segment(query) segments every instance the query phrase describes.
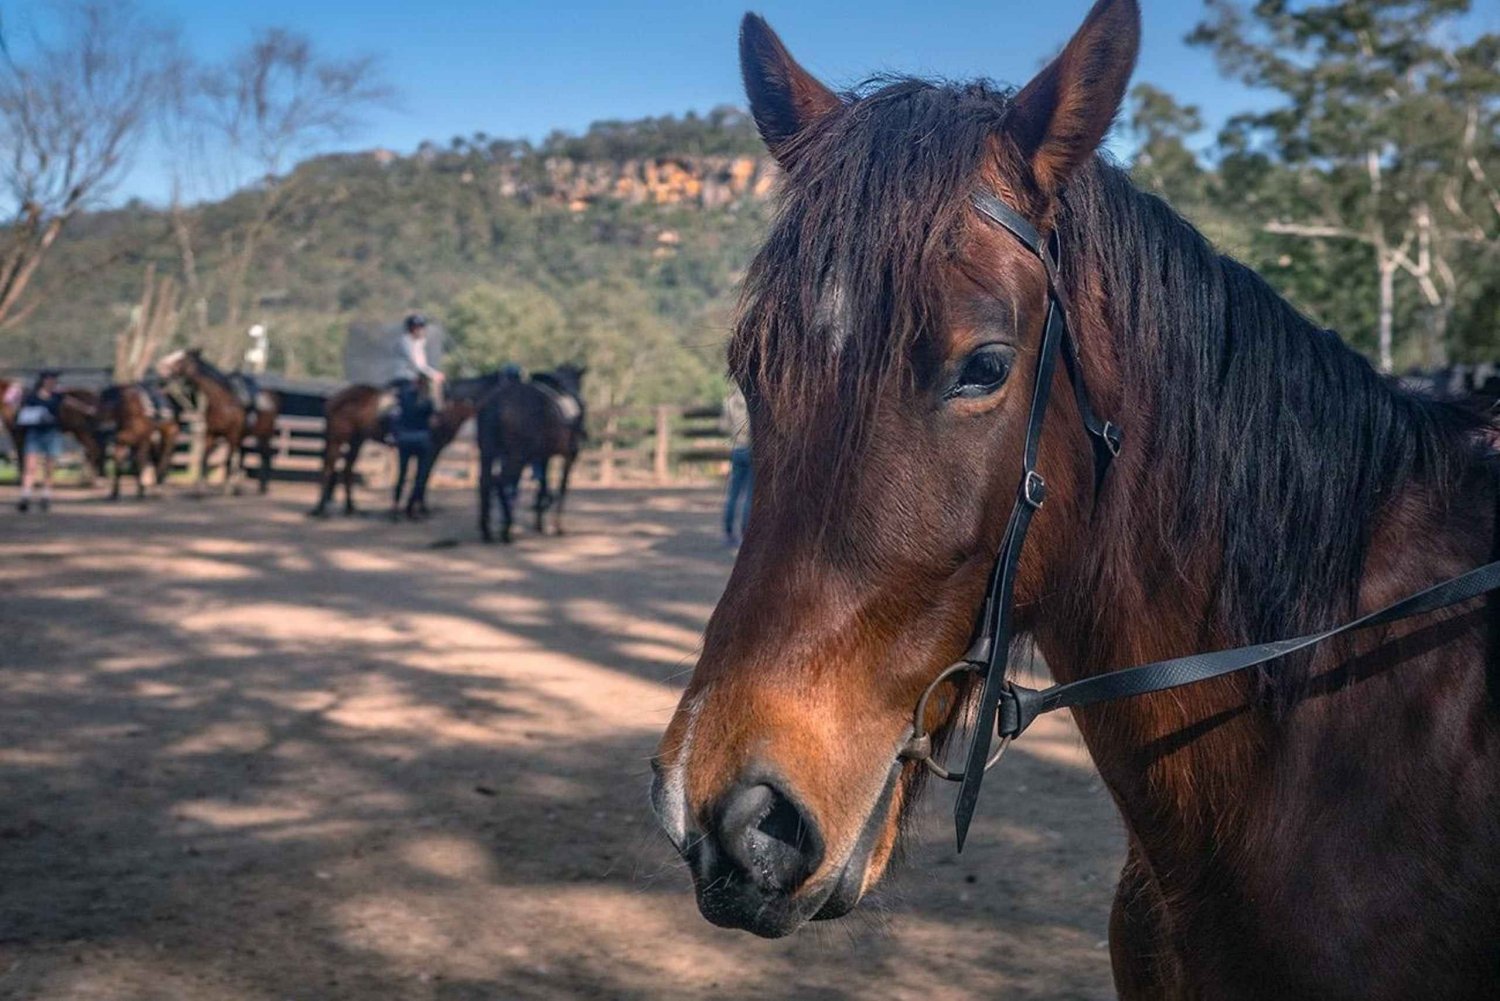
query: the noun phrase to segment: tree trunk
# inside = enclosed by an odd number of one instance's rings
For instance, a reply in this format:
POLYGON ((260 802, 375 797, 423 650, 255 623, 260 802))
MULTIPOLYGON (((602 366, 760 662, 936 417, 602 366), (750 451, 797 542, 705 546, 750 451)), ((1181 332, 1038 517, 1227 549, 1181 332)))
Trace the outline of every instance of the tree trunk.
POLYGON ((1394 368, 1392 355, 1393 337, 1394 281, 1396 265, 1393 259, 1383 256, 1378 260, 1379 278, 1378 352, 1379 369, 1388 375, 1394 368))

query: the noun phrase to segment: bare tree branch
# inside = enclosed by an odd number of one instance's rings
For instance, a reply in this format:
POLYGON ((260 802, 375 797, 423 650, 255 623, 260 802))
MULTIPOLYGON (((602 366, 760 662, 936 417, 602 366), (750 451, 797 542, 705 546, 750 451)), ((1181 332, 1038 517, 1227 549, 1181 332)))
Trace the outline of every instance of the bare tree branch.
POLYGON ((56 39, 34 34, 23 48, 9 38, 0 39, 0 197, 9 202, 13 218, 0 253, 0 328, 18 321, 18 310, 37 270, 70 219, 108 192, 128 168, 138 141, 157 109, 168 80, 181 70, 175 37, 143 17, 127 0, 110 3, 86 0, 55 5, 56 39))
POLYGON ((1338 226, 1315 224, 1304 224, 1279 221, 1272 221, 1263 225, 1262 230, 1269 233, 1312 238, 1324 238, 1347 239, 1365 243, 1373 242, 1369 235, 1338 226))

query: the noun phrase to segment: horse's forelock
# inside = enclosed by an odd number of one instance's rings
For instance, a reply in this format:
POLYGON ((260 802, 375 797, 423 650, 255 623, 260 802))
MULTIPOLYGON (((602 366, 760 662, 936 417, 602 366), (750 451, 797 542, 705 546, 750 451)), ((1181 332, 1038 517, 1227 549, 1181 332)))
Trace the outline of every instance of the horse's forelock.
POLYGON ((783 452, 781 464, 804 465, 816 456, 821 466, 852 461, 879 402, 911 385, 917 345, 941 324, 939 267, 950 258, 956 230, 1005 114, 1008 94, 983 83, 954 86, 913 79, 877 80, 799 144, 799 152, 784 181, 775 223, 749 271, 729 355, 731 374, 760 402, 756 409, 773 425, 758 435, 758 449, 783 452))

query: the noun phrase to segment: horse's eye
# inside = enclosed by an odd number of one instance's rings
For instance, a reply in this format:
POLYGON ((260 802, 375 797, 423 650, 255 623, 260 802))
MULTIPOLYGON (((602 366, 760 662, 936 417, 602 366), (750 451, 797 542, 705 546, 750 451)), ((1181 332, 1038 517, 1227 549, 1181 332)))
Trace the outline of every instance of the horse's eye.
POLYGON ((1012 349, 1002 345, 992 344, 980 348, 967 358, 953 384, 946 395, 950 398, 971 398, 982 397, 995 392, 1004 384, 1011 370, 1012 349))

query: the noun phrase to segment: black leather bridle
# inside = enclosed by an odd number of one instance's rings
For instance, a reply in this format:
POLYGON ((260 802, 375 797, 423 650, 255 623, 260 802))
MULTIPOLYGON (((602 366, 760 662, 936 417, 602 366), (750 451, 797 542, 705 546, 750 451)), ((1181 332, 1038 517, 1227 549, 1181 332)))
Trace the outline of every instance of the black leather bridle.
POLYGON ((1033 225, 989 191, 979 191, 970 198, 975 209, 1015 237, 1043 263, 1048 285, 1046 313, 1024 443, 1019 489, 989 579, 972 644, 961 659, 943 671, 925 690, 915 708, 911 733, 897 757, 922 764, 936 776, 960 783, 955 812, 958 849, 962 850, 984 776, 1005 750, 1039 715, 1064 708, 1076 708, 1157 692, 1243 670, 1324 642, 1340 634, 1436 611, 1500 588, 1500 561, 1488 563, 1337 627, 1303 636, 1208 653, 1196 654, 1105 673, 1040 690, 1020 686, 1007 677, 1015 576, 1031 520, 1046 498, 1046 484, 1035 467, 1057 359, 1060 352, 1083 423, 1093 447, 1096 497, 1122 441, 1118 426, 1098 417, 1093 409, 1060 292, 1058 244, 1043 237, 1033 225), (949 772, 935 759, 932 737, 924 725, 928 702, 939 687, 960 674, 977 674, 981 686, 974 729, 961 772, 949 772))

